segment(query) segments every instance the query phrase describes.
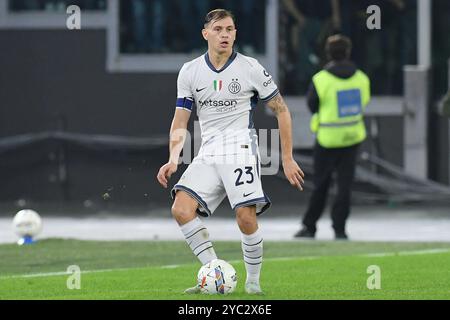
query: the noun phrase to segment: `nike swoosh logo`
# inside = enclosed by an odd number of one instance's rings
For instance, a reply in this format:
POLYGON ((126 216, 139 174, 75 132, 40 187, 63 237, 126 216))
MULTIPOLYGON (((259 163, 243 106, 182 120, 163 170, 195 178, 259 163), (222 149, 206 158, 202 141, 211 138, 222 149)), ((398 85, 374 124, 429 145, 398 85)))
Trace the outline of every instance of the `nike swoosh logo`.
POLYGON ((244 192, 243 197, 247 197, 253 194, 254 193, 256 192, 251 192, 253 193, 245 194, 244 192))
POLYGON ((206 89, 208 87, 203 87, 205 88, 197 89, 196 88, 196 92, 200 92, 206 89))

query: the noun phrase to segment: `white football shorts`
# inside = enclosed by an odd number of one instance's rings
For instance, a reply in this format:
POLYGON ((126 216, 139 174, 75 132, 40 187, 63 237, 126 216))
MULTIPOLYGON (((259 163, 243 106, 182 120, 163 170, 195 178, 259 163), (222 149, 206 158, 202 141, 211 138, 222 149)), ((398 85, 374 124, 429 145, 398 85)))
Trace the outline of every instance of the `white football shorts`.
POLYGON ((217 208, 223 200, 227 196, 232 209, 254 205, 256 205, 256 212, 258 216, 269 208, 271 204, 270 200, 265 194, 262 188, 259 157, 251 154, 242 154, 240 155, 204 155, 195 157, 171 192, 172 198, 174 199, 177 191, 184 191, 194 198, 199 203, 198 214, 205 217, 210 216, 217 208))

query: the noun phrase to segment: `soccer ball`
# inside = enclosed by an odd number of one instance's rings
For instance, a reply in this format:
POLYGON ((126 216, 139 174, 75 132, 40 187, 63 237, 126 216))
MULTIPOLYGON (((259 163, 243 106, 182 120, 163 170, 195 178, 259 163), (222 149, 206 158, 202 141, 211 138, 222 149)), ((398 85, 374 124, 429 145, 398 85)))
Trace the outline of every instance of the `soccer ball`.
POLYGON ((42 227, 42 223, 41 218, 38 213, 33 210, 26 209, 18 212, 15 216, 13 220, 13 227, 16 234, 20 237, 33 237, 40 233, 42 227))
POLYGON ((235 270, 233 266, 227 262, 219 259, 215 259, 201 267, 198 273, 197 279, 200 289, 203 294, 228 294, 232 293, 235 289, 237 284, 237 275, 235 270))

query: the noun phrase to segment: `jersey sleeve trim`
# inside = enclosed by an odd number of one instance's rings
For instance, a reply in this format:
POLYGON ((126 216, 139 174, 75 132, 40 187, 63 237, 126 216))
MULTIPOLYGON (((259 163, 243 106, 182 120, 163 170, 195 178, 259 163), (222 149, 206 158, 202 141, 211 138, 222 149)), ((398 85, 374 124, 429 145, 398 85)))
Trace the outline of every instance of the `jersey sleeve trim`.
POLYGON ((274 90, 270 95, 265 98, 261 98, 261 101, 266 102, 267 102, 279 94, 279 90, 278 88, 274 90))

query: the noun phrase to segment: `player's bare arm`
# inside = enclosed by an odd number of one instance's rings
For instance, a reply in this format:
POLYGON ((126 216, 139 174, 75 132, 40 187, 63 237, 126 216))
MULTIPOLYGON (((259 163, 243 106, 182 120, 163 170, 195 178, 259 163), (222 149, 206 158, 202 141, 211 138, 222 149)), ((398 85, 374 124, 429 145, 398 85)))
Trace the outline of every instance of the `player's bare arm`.
POLYGON ((157 175, 157 179, 160 184, 166 189, 168 185, 168 181, 173 173, 177 172, 179 157, 181 152, 185 141, 187 127, 191 112, 183 109, 177 108, 173 119, 170 131, 170 136, 169 149, 170 153, 169 160, 166 164, 161 167, 157 175))
POLYGON ((273 111, 277 118, 280 134, 282 157, 282 163, 285 175, 291 185, 296 187, 301 190, 303 190, 304 178, 304 173, 293 158, 292 151, 292 122, 289 110, 281 94, 279 94, 267 102, 267 106, 273 111))

